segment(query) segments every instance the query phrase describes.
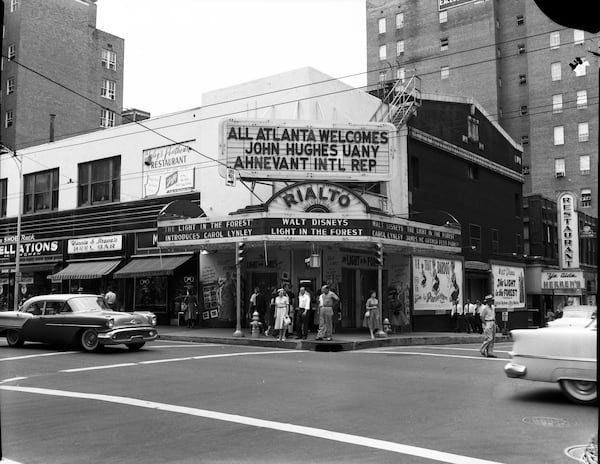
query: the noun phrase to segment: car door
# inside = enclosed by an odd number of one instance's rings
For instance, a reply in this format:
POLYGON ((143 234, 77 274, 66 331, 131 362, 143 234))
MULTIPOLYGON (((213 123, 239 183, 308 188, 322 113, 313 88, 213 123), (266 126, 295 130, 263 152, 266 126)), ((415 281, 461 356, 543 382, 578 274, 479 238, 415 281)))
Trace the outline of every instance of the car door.
POLYGON ((44 301, 40 300, 30 303, 25 307, 23 308, 22 312, 30 315, 22 326, 21 333, 24 339, 34 341, 43 341, 44 337, 44 328, 43 313, 44 301))
POLYGON ((54 301, 45 301, 43 312, 41 319, 42 323, 40 330, 43 335, 43 340, 39 340, 47 343, 62 344, 70 342, 68 331, 70 330, 65 324, 65 314, 62 312, 65 305, 64 301, 54 301))

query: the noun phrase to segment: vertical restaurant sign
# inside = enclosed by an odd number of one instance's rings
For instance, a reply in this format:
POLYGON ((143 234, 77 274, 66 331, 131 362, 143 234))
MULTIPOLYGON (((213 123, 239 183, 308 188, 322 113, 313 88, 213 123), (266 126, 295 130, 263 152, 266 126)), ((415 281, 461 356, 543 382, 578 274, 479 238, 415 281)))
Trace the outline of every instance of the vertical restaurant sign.
POLYGON ((236 170, 242 178, 267 178, 305 180, 309 179, 345 181, 357 180, 384 181, 391 179, 390 163, 394 152, 396 127, 389 123, 363 123, 359 124, 316 121, 237 119, 228 119, 221 123, 221 159, 224 164, 219 170, 220 176, 225 177, 227 168, 236 170))
POLYGON ((413 288, 414 310, 446 311, 450 311, 454 300, 458 305, 462 305, 463 264, 461 260, 444 259, 429 257, 413 256, 413 288))
POLYGON ((561 269, 575 269, 579 268, 579 230, 578 217, 576 209, 576 202, 574 194, 570 192, 565 192, 560 194, 557 201, 559 237, 559 265, 561 269))
POLYGON ((493 293, 496 307, 525 308, 525 295, 524 268, 521 267, 491 264, 491 269, 493 284, 493 293))
POLYGON ((194 171, 193 162, 191 158, 191 149, 187 144, 191 141, 143 150, 143 194, 144 198, 171 194, 190 191, 194 190, 194 171))

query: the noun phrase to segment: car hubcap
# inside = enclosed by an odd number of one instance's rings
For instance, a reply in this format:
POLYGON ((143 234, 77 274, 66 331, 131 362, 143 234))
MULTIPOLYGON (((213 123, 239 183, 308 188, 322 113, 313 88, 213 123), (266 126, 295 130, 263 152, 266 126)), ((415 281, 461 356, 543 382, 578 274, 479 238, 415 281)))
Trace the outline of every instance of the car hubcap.
POLYGON ((92 348, 96 346, 97 342, 97 335, 93 332, 87 332, 84 336, 84 343, 88 348, 92 348))

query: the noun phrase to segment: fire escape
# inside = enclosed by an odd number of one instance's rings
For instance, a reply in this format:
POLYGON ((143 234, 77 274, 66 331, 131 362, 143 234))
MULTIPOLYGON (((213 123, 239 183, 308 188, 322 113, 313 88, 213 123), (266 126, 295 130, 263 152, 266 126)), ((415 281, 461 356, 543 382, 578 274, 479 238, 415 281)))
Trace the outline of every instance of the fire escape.
POLYGON ((371 93, 381 99, 381 104, 371 118, 371 121, 388 122, 392 123, 398 129, 405 125, 411 115, 416 112, 421 103, 420 78, 416 76, 413 76, 408 79, 399 79, 381 82, 380 87, 371 93))

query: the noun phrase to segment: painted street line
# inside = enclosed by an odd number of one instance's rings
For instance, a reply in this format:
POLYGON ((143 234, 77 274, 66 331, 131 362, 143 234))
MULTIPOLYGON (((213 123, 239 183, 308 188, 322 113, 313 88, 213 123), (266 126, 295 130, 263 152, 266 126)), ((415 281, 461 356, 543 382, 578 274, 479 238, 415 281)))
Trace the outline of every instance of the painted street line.
POLYGON ((61 355, 79 353, 78 351, 65 351, 61 352, 56 352, 39 354, 18 356, 6 358, 0 358, 0 361, 12 361, 26 359, 41 357, 43 357, 61 355))
POLYGON ((405 455, 409 455, 451 464, 501 464, 498 462, 475 458, 408 445, 322 429, 254 418, 245 416, 223 413, 202 409, 187 407, 136 399, 136 398, 48 389, 29 387, 7 386, 0 386, 0 390, 90 400, 100 401, 176 413, 256 427, 303 435, 332 441, 371 448, 405 455))
MULTIPOLYGON (((462 351, 474 351, 479 352, 479 348, 465 348, 457 347, 439 346, 434 345, 430 346, 425 346, 419 347, 420 349, 427 348, 425 349, 439 350, 462 351)), ((509 351, 497 350, 495 348, 494 352, 497 353, 509 353, 509 351)), ((416 347, 397 347, 400 349, 413 349, 416 347)))
POLYGON ((192 343, 176 345, 168 344, 157 344, 155 343, 149 346, 147 344, 144 348, 144 350, 153 349, 173 348, 204 347, 221 347, 226 345, 208 343, 204 344, 194 344, 192 343))
POLYGON ((67 369, 58 371, 64 373, 71 373, 95 370, 108 369, 141 365, 146 365, 163 363, 176 362, 195 360, 217 358, 257 355, 274 354, 285 354, 307 352, 304 350, 278 350, 276 351, 230 353, 184 357, 152 360, 133 363, 128 363, 107 365, 79 368, 67 369))
POLYGON ((365 350, 361 350, 362 353, 384 354, 403 355, 425 356, 434 357, 445 357, 449 358, 470 359, 486 360, 495 361, 501 361, 505 362, 508 360, 505 358, 489 358, 481 356, 452 355, 439 353, 416 352, 400 351, 385 351, 365 350))
POLYGON ((24 380, 28 379, 28 377, 15 377, 13 378, 5 379, 1 381, 0 382, 1 383, 13 382, 17 381, 24 380))

